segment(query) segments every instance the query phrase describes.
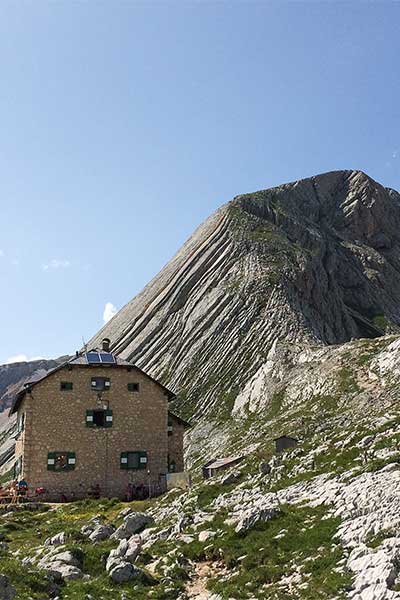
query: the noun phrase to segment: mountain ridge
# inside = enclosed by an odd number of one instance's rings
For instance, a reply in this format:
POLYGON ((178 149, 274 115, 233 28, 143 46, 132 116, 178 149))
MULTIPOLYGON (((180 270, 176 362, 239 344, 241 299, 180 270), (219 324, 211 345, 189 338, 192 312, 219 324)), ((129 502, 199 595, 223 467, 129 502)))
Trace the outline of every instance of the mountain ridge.
POLYGON ((91 339, 88 345, 97 345, 103 336, 111 338, 113 350, 161 380, 180 394, 182 408, 187 416, 200 416, 215 409, 216 404, 233 403, 231 396, 237 394, 260 367, 276 341, 319 345, 344 343, 354 338, 374 337, 399 331, 400 312, 396 302, 400 292, 400 196, 397 191, 385 188, 362 172, 349 170, 330 172, 257 192, 239 195, 215 211, 194 233, 153 280, 91 339))

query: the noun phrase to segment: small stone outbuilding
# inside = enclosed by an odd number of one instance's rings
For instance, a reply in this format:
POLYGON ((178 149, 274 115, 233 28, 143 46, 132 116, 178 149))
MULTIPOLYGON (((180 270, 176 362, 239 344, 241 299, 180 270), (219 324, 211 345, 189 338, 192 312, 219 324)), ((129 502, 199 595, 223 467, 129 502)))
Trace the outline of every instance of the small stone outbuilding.
POLYGON ((218 459, 213 459, 208 462, 202 467, 202 472, 204 480, 205 479, 215 476, 232 467, 239 463, 245 457, 241 456, 235 456, 231 457, 227 457, 218 459))
POLYGON ((275 451, 278 453, 282 452, 287 449, 294 447, 298 444, 298 439, 295 438, 287 435, 283 435, 276 438, 274 439, 275 445, 275 451))

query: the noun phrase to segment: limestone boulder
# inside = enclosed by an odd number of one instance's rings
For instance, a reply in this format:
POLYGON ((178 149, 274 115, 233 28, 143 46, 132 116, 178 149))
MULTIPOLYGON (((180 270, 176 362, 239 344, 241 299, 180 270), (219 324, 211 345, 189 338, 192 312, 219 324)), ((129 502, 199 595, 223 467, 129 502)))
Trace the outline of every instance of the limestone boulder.
POLYGON ((116 564, 109 572, 111 579, 116 583, 124 583, 135 579, 142 580, 146 578, 143 570, 133 565, 129 562, 122 560, 116 564))
POLYGON ((216 533, 215 531, 208 530, 204 530, 200 532, 198 538, 199 542, 205 542, 215 537, 216 533))
POLYGON ((279 508, 275 506, 259 507, 255 506, 254 508, 247 509, 239 516, 239 520, 236 526, 235 531, 237 533, 242 533, 254 527, 257 523, 261 522, 265 522, 274 518, 278 516, 281 512, 279 508))
POLYGON ((65 544, 66 540, 66 534, 65 532, 61 532, 51 537, 47 538, 44 543, 45 546, 61 545, 65 544))
POLYGON ((95 528, 89 535, 89 539, 94 543, 106 540, 114 533, 115 529, 114 525, 108 524, 106 525, 102 524, 98 524, 95 528))
POLYGON ((146 525, 154 524, 154 519, 149 515, 139 512, 131 512, 124 518, 123 522, 111 536, 111 538, 116 539, 125 539, 129 538, 134 534, 138 533, 144 529, 146 525))
POLYGON ((119 545, 117 549, 122 557, 129 562, 133 563, 136 559, 140 552, 141 548, 141 538, 135 535, 127 540, 125 539, 121 540, 119 545))
POLYGON ((82 578, 84 573, 76 566, 58 561, 49 564, 46 570, 52 574, 54 574, 56 579, 60 579, 64 581, 69 581, 82 578))

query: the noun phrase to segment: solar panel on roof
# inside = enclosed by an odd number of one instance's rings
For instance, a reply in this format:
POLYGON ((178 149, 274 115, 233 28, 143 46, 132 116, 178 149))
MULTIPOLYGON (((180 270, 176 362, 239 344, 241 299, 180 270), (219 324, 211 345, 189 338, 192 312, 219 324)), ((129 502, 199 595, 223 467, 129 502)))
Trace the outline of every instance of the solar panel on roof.
POLYGON ((110 364, 114 364, 116 362, 114 357, 113 354, 109 353, 100 353, 100 356, 101 362, 110 364))
POLYGON ((101 363, 99 353, 95 352, 90 352, 86 354, 87 362, 90 363, 101 363))

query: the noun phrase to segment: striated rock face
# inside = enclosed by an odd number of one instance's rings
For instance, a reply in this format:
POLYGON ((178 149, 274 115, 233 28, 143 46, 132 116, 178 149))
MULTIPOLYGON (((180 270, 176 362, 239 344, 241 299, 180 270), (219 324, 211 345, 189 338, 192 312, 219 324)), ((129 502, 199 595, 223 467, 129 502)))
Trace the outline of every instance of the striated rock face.
POLYGON ((343 343, 353 338, 374 337, 399 331, 400 319, 400 194, 383 187, 360 171, 337 171, 280 186, 272 189, 239 196, 218 210, 198 228, 176 255, 148 285, 93 337, 88 345, 97 345, 104 336, 111 338, 113 351, 134 362, 180 394, 180 410, 189 417, 231 409, 236 398, 250 380, 266 362, 269 354, 277 342, 323 345, 343 343))

